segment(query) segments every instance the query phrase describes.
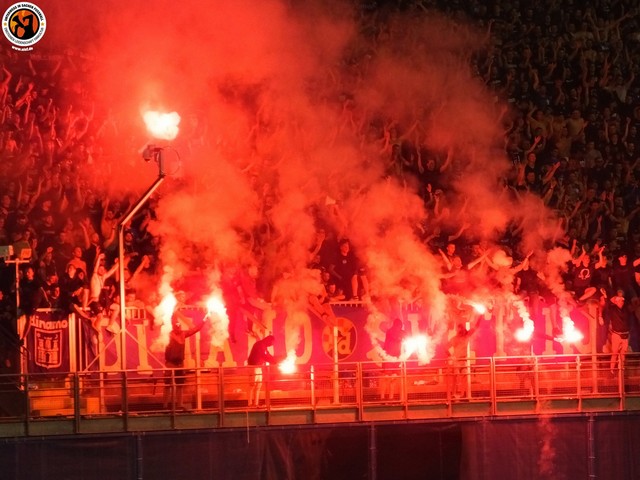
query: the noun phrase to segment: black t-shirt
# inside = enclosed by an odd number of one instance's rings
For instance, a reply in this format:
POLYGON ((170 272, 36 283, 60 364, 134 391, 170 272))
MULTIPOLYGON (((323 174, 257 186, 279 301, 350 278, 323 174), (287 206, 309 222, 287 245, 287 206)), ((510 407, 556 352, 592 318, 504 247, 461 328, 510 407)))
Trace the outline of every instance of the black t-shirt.
POLYGON ((83 281, 75 277, 71 278, 65 273, 60 280, 60 307, 66 310, 70 308, 72 303, 78 305, 81 303, 79 298, 73 294, 84 285, 83 281))
POLYGON ((611 278, 614 289, 621 289, 626 290, 631 287, 632 289, 635 282, 635 276, 634 267, 628 263, 624 266, 618 264, 613 267, 611 274, 611 278))
POLYGON ((387 354, 396 358, 400 357, 402 349, 402 342, 405 336, 404 330, 399 326, 392 326, 386 333, 384 345, 384 349, 387 354))
POLYGON ((347 255, 342 255, 340 252, 335 260, 334 267, 335 272, 342 277, 342 280, 347 280, 357 273, 358 263, 357 265, 357 260, 352 252, 348 252, 347 255))
POLYGON ((40 283, 37 279, 32 280, 22 279, 20 282, 20 309, 28 315, 33 313, 37 306, 40 288, 40 283))
POLYGON ((170 340, 165 350, 165 361, 174 365, 181 366, 183 365, 185 354, 185 337, 183 332, 178 332, 172 331, 170 335, 170 340))
POLYGON ((610 285, 609 281, 611 277, 611 271, 612 273, 611 267, 607 266, 599 268, 593 270, 593 278, 590 285, 600 288, 604 288, 608 290, 610 285))
POLYGON ((533 293, 538 292, 540 287, 539 286, 540 280, 535 270, 530 268, 528 269, 524 269, 520 271, 516 274, 517 278, 520 279, 520 285, 519 289, 526 292, 533 293))
POLYGON ((275 361, 274 357, 266 350, 270 346, 266 338, 265 339, 259 340, 254 344, 251 350, 247 361, 248 365, 258 366, 263 365, 268 362, 272 363, 275 361))
POLYGON ((594 273, 594 269, 592 265, 585 266, 579 265, 573 269, 573 287, 576 294, 581 295, 584 293, 584 290, 592 285, 592 282, 594 273))
POLYGON ((625 306, 621 309, 612 303, 608 303, 605 307, 603 312, 603 316, 609 323, 610 329, 615 332, 620 333, 625 333, 629 332, 629 318, 628 313, 625 306))

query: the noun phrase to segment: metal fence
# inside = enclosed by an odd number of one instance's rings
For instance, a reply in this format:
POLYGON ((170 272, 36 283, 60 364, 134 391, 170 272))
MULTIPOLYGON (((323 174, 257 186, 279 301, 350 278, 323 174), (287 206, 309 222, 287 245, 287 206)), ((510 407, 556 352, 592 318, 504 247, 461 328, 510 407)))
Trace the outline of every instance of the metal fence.
POLYGON ((258 371, 253 367, 103 372, 78 372, 61 375, 39 374, 4 375, 0 380, 0 435, 33 435, 111 431, 156 430, 171 428, 229 427, 255 425, 298 424, 509 415, 532 415, 544 413, 571 413, 640 410, 640 354, 627 354, 621 368, 611 368, 611 355, 584 355, 474 358, 461 361, 435 360, 425 366, 412 363, 385 365, 364 362, 316 365, 299 365, 294 373, 283 373, 275 366, 268 366, 258 371), (250 398, 258 396, 259 404, 251 406, 250 398))

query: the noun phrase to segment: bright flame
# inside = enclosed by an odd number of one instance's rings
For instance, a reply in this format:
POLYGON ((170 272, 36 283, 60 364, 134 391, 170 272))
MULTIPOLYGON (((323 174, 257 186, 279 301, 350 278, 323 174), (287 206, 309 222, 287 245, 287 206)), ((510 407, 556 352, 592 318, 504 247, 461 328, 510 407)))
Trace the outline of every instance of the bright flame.
POLYGON ((171 318, 174 312, 175 308, 177 304, 177 300, 173 293, 169 292, 168 294, 164 296, 159 304, 156 309, 157 316, 159 316, 162 321, 163 325, 171 325, 171 318))
POLYGON ((293 374, 296 370, 296 365, 295 363, 296 359, 296 355, 294 350, 290 350, 287 355, 286 359, 279 363, 278 367, 281 372, 285 374, 293 374))
POLYGON ((154 309, 155 324, 160 326, 160 334, 152 341, 151 350, 155 352, 160 351, 169 343, 169 336, 172 329, 172 317, 178 302, 176 298, 168 286, 164 285, 162 289, 167 292, 159 303, 154 309))
POLYGON ((476 302, 470 302, 470 304, 473 308, 478 314, 483 315, 487 312, 487 308, 484 304, 476 302))
POLYGON ((418 353, 426 351, 428 344, 428 338, 424 335, 417 335, 410 337, 406 338, 403 342, 404 352, 405 357, 409 357, 414 353, 418 353))
POLYGON ((579 341, 583 339, 584 335, 580 331, 575 328, 575 324, 569 316, 562 316, 563 327, 563 331, 562 336, 556 339, 557 341, 561 342, 574 343, 579 341))
POLYGON ((207 300, 206 305, 207 311, 210 313, 214 313, 218 315, 225 315, 227 314, 225 305, 220 297, 216 295, 213 295, 207 300))
POLYGON ((525 304, 520 298, 514 297, 513 303, 517 310, 517 311, 523 322, 523 326, 516 331, 514 335, 517 341, 522 342, 529 342, 533 336, 534 328, 534 323, 531 319, 528 311, 525 304))
POLYGON ((219 291, 210 294, 205 303, 206 304, 207 312, 205 319, 208 319, 211 330, 211 344, 215 347, 221 347, 229 337, 229 320, 225 304, 219 291))
POLYGON ((147 131, 155 138, 165 140, 173 140, 177 135, 179 131, 178 126, 181 120, 180 116, 177 112, 165 113, 154 111, 147 111, 143 113, 143 118, 147 128, 147 131))
POLYGON ((430 362, 435 353, 434 348, 434 344, 427 335, 421 334, 406 338, 403 342, 403 351, 401 356, 404 361, 413 354, 415 354, 418 360, 419 365, 424 365, 430 362))
POLYGON ((524 323, 523 327, 518 329, 515 333, 515 338, 520 342, 527 342, 531 340, 534 330, 533 323, 530 319, 529 321, 524 323))

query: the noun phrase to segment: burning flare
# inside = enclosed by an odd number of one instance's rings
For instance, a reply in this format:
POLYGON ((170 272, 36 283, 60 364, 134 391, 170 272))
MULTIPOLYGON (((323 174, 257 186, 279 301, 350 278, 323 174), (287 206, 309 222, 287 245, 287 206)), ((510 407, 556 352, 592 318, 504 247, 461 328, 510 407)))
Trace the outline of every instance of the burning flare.
POLYGON ((517 341, 522 342, 529 342, 533 336, 534 330, 534 323, 530 316, 525 304, 521 299, 515 298, 513 301, 513 305, 516 307, 517 311, 523 322, 523 326, 516 331, 514 335, 517 341))
POLYGON ((159 304, 155 309, 156 318, 160 318, 162 326, 167 326, 171 327, 171 319, 177 304, 177 300, 173 293, 170 292, 164 296, 159 304))
POLYGON ((423 365, 429 363, 434 354, 433 350, 433 346, 428 335, 420 334, 406 338, 403 342, 403 346, 402 359, 405 360, 413 354, 415 354, 418 359, 419 364, 423 365))
POLYGON ((206 302, 207 314, 205 315, 205 319, 209 319, 212 334, 211 339, 211 344, 215 347, 221 347, 229 337, 228 327, 229 325, 229 320, 226 307, 223 300, 220 292, 214 292, 207 298, 206 302))
POLYGON ((583 339, 584 335, 580 331, 575 328, 575 324, 569 316, 563 316, 562 319, 563 327, 563 331, 561 336, 555 339, 559 342, 573 343, 577 342, 583 339))
POLYGON ((478 315, 483 315, 487 312, 487 308, 484 304, 476 302, 470 302, 471 307, 472 306, 476 313, 480 314, 478 315))
POLYGON ((426 350, 428 343, 428 338, 424 335, 416 335, 411 337, 406 338, 403 342, 404 352, 404 356, 408 357, 415 353, 426 350))
POLYGON ((287 357, 283 361, 279 363, 278 367, 281 372, 285 374, 293 374, 296 370, 296 365, 295 363, 296 359, 296 355, 294 350, 290 350, 287 355, 287 357))
POLYGON ((177 112, 165 113, 154 111, 147 111, 143 113, 143 118, 148 132, 156 139, 169 140, 174 140, 179 131, 178 126, 181 120, 180 116, 177 112))
POLYGON ((227 315, 226 308, 222 300, 219 296, 214 294, 206 301, 206 306, 208 313, 214 313, 218 315, 225 316, 227 315))
POLYGON ((534 330, 534 326, 532 320, 527 320, 529 321, 525 321, 524 325, 516 331, 514 335, 516 339, 520 342, 527 342, 531 340, 534 330))
POLYGON ((154 340, 151 346, 151 351, 159 351, 167 345, 169 341, 169 335, 172 329, 172 317, 178 302, 173 292, 164 287, 163 289, 168 292, 162 297, 160 302, 154 309, 155 324, 160 327, 160 334, 154 340))

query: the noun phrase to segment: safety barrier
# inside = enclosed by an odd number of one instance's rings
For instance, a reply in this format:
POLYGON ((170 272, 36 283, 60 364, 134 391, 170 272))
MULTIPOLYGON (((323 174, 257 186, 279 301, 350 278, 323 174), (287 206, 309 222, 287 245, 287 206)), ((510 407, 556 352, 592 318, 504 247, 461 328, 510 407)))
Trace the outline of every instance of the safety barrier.
POLYGON ((40 374, 3 375, 0 380, 0 436, 63 434, 191 428, 237 427, 255 425, 304 424, 516 415, 598 412, 640 410, 640 354, 627 354, 622 368, 611 369, 611 355, 596 355, 577 355, 477 358, 458 361, 438 360, 426 365, 411 363, 384 365, 364 362, 299 366, 294 373, 283 373, 275 366, 267 366, 258 372, 252 367, 103 372, 76 372, 62 375, 40 374), (259 405, 250 406, 252 388, 258 389, 259 405))

